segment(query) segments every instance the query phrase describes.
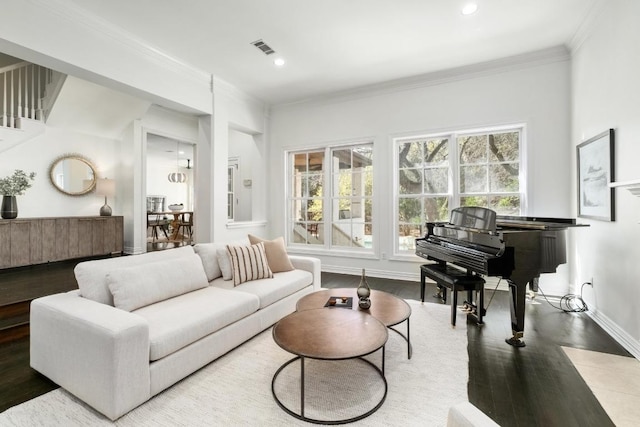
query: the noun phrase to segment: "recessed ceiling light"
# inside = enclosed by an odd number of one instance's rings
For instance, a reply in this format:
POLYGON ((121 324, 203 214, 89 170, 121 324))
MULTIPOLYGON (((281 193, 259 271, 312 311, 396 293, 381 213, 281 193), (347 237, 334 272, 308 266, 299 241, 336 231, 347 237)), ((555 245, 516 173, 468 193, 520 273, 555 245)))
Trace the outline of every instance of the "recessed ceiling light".
POLYGON ((284 66, 285 62, 285 60, 281 58, 277 58, 274 60, 274 64, 279 67, 280 67, 284 66))
POLYGON ((462 9, 462 14, 465 15, 470 15, 476 12, 478 8, 477 4, 475 3, 467 3, 462 9))

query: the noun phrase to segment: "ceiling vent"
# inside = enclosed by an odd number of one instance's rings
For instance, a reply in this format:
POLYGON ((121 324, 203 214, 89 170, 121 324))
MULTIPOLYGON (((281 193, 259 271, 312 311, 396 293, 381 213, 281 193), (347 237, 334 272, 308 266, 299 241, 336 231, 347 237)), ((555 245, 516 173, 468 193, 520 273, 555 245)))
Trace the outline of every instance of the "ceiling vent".
POLYGON ((270 55, 276 52, 261 39, 250 43, 253 45, 263 52, 266 55, 270 55))

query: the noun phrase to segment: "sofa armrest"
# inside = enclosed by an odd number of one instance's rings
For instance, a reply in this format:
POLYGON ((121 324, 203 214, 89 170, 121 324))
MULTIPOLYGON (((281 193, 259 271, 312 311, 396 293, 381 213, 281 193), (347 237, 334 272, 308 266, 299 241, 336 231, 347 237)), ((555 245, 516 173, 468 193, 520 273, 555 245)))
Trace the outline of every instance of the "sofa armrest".
POLYGON ((321 264, 320 259, 312 257, 295 255, 289 255, 289 258, 294 267, 297 269, 305 270, 311 272, 313 276, 313 284, 314 290, 321 290, 321 264))
POLYGON ((447 427, 500 427, 492 419, 475 406, 469 402, 462 402, 449 408, 447 423, 447 427))
POLYGON ((31 366, 86 403, 113 420, 124 414, 150 398, 149 349, 149 328, 146 320, 137 315, 81 297, 76 293, 57 294, 36 299, 31 303, 30 316, 30 362, 31 366))

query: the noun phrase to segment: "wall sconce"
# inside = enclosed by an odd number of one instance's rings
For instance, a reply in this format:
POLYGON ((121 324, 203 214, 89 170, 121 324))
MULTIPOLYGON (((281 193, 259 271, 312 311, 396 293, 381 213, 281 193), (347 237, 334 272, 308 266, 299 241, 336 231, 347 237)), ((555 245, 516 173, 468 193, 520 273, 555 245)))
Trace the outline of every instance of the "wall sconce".
POLYGON ((111 179, 103 178, 105 179, 97 179, 96 184, 96 194, 100 195, 105 197, 105 201, 104 205, 100 208, 100 216, 112 216, 112 209, 107 203, 107 197, 115 197, 115 181, 111 179))

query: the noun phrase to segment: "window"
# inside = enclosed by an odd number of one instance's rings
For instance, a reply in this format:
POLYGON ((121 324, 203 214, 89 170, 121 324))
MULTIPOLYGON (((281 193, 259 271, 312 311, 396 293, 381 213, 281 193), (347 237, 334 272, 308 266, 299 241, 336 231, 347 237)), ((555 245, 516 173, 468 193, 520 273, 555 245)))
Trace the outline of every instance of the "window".
POLYGON ((292 152, 288 154, 288 238, 288 243, 311 245, 319 249, 371 250, 373 243, 372 209, 373 181, 373 145, 371 143, 346 146, 332 147, 302 152, 292 152))
POLYGON ((235 194, 236 172, 238 168, 238 163, 237 159, 229 159, 228 168, 228 177, 227 181, 228 185, 227 192, 227 217, 228 221, 233 221, 235 218, 235 208, 237 201, 235 194))
POLYGON ((521 180, 521 141, 522 127, 478 132, 454 132, 442 135, 399 138, 395 140, 397 160, 396 167, 396 178, 397 198, 396 203, 398 252, 415 252, 415 238, 425 236, 425 222, 448 221, 451 209, 460 206, 483 206, 494 210, 499 214, 518 215, 521 211, 524 186, 521 180))

